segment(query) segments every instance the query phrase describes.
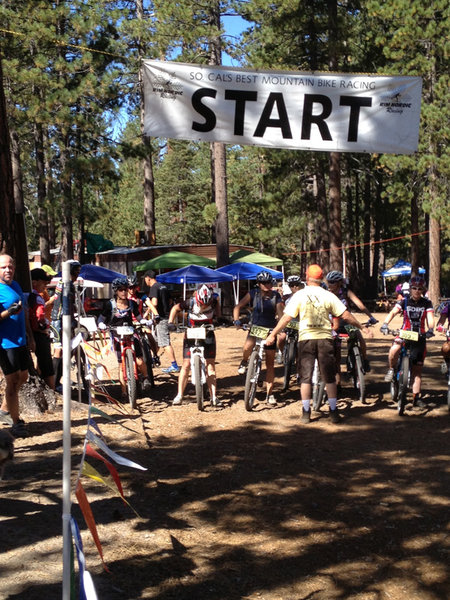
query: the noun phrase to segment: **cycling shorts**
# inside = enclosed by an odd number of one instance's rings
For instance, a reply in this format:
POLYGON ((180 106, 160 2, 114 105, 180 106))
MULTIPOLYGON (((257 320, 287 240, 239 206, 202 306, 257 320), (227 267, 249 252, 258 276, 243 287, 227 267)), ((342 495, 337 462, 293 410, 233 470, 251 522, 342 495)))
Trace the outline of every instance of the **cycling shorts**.
MULTIPOLYGON (((423 366, 424 362, 427 353, 426 344, 426 339, 420 339, 416 342, 410 342, 411 346, 410 354, 411 364, 416 365, 423 366)), ((395 338, 394 344, 402 345, 403 341, 401 338, 395 338)))
POLYGON ((333 339, 315 339, 313 340, 303 340, 299 342, 298 355, 298 371, 301 383, 311 383, 316 357, 317 359, 322 380, 326 383, 335 383, 336 373, 336 364, 333 339))
MULTIPOLYGON (((206 339, 204 341, 204 355, 205 359, 216 359, 216 339, 213 331, 208 331, 206 335, 206 339)), ((183 341, 183 359, 190 359, 190 347, 195 346, 195 340, 189 340, 185 337, 183 341)))
MULTIPOLYGON (((275 338, 275 340, 273 344, 271 345, 266 345, 264 346, 265 350, 276 350, 276 339, 278 338, 275 338)), ((248 334, 247 339, 252 341, 253 346, 256 342, 257 338, 248 334)))
POLYGON ((6 376, 19 371, 28 371, 30 356, 27 346, 22 346, 20 347, 4 349, 5 348, 0 347, 0 367, 4 374, 6 376))

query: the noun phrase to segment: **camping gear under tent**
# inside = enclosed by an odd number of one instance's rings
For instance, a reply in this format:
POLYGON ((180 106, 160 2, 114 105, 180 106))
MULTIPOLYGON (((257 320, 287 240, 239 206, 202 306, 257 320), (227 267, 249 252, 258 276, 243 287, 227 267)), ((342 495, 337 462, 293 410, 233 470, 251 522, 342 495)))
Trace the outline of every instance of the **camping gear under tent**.
MULTIPOLYGON (((382 272, 381 275, 383 279, 383 289, 386 294, 386 278, 395 277, 407 277, 411 275, 411 269, 412 271, 411 263, 403 260, 399 260, 390 268, 382 272)), ((423 276, 426 272, 425 268, 419 267, 418 272, 423 276)))
POLYGON ((215 267, 215 261, 209 258, 185 252, 175 251, 170 251, 153 258, 139 265, 135 269, 135 271, 140 272, 149 270, 176 269, 193 265, 197 265, 207 267, 215 267))
POLYGON ((235 302, 237 304, 239 300, 239 280, 254 280, 261 271, 265 271, 271 274, 274 279, 283 279, 283 273, 281 272, 258 264, 245 262, 236 262, 216 269, 216 271, 229 274, 233 276, 233 287, 235 302))

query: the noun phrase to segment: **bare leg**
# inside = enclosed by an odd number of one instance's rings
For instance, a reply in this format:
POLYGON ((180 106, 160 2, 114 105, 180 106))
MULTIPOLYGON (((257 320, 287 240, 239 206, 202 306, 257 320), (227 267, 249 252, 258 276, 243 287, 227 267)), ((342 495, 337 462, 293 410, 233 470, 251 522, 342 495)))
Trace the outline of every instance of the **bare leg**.
POLYGON ((276 350, 266 350, 265 356, 266 366, 266 395, 269 396, 272 394, 273 389, 274 377, 275 373, 274 366, 275 354, 276 350))

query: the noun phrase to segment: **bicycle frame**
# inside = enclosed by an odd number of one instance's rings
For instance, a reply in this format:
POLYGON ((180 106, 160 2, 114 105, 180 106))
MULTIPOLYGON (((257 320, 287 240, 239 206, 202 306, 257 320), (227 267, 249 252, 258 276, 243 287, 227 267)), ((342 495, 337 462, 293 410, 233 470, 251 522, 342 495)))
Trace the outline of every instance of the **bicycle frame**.
POLYGON ((285 328, 286 336, 285 346, 283 350, 284 366, 284 374, 283 391, 286 391, 289 387, 291 376, 296 372, 295 368, 297 356, 298 338, 298 332, 299 322, 294 320, 289 322, 285 328))
POLYGON ((195 388, 196 394, 197 406, 199 410, 203 410, 204 396, 204 387, 207 382, 207 372, 205 354, 205 341, 207 336, 207 332, 214 329, 213 325, 208 324, 198 327, 186 328, 186 338, 195 342, 189 349, 190 355, 190 361, 191 381, 195 388))
POLYGON ((339 339, 347 339, 347 358, 346 362, 347 366, 347 373, 352 376, 354 388, 359 395, 359 399, 363 402, 365 401, 365 374, 362 355, 361 345, 358 333, 358 328, 352 325, 345 325, 346 334, 339 334, 339 339))
POLYGON ((112 327, 113 335, 118 338, 120 344, 121 364, 121 370, 128 396, 129 402, 132 408, 136 408, 138 372, 134 340, 134 328, 128 325, 112 327), (128 357, 131 354, 132 360, 132 375, 126 371, 129 364, 128 357))
POLYGON ((252 327, 243 327, 250 330, 250 335, 256 337, 255 345, 249 359, 245 384, 244 399, 245 407, 247 411, 251 411, 253 406, 257 386, 263 384, 260 381, 260 377, 264 352, 265 339, 267 338, 271 330, 269 328, 252 325, 252 327))

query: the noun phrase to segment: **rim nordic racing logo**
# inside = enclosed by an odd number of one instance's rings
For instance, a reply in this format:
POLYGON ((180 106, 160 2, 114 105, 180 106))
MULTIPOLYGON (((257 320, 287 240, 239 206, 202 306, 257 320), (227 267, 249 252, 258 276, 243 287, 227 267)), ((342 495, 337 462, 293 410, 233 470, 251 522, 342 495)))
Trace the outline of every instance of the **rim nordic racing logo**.
POLYGON ((412 108, 411 96, 407 94, 402 94, 400 91, 395 93, 389 93, 382 95, 380 103, 380 107, 385 108, 387 113, 395 113, 402 114, 404 111, 412 108))
POLYGON ((151 75, 152 87, 152 92, 159 94, 163 98, 168 99, 175 100, 177 96, 181 96, 183 93, 182 85, 176 78, 175 73, 156 76, 151 75))

